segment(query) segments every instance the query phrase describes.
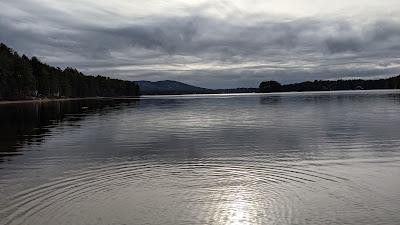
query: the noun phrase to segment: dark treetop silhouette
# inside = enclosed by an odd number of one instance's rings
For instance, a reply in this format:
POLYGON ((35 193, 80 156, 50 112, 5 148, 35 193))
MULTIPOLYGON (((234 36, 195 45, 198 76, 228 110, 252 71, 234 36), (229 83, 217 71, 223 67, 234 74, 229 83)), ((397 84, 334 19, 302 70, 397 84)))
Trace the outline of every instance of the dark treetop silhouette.
POLYGON ((135 82, 129 81, 124 81, 101 76, 87 76, 73 68, 67 68, 63 70, 42 63, 35 57, 29 58, 24 55, 20 56, 14 51, 1 42, 0 47, 0 100, 9 100, 32 99, 38 97, 59 98, 94 97, 99 96, 104 97, 127 96, 135 96, 139 95, 139 87, 135 82))
POLYGON ((20 55, 2 43, 0 45, 0 100, 15 100, 41 98, 62 98, 97 97, 137 96, 140 94, 139 89, 143 89, 141 94, 199 94, 222 93, 266 92, 316 91, 345 90, 395 89, 400 88, 400 76, 385 79, 371 80, 345 80, 329 81, 318 80, 292 84, 283 85, 275 81, 264 81, 259 85, 259 89, 255 88, 221 89, 214 90, 197 87, 174 81, 164 81, 156 82, 142 81, 136 82, 119 80, 101 76, 87 76, 73 68, 59 69, 40 62, 36 57, 29 58, 24 55, 20 55))
POLYGON ((363 80, 359 79, 351 80, 339 80, 335 81, 321 80, 315 80, 314 82, 308 81, 299 83, 283 85, 275 81, 266 81, 262 82, 259 86, 259 91, 264 93, 273 92, 290 92, 297 91, 295 92, 308 91, 324 91, 347 90, 362 90, 385 89, 400 89, 400 74, 399 76, 386 79, 370 80, 363 80))

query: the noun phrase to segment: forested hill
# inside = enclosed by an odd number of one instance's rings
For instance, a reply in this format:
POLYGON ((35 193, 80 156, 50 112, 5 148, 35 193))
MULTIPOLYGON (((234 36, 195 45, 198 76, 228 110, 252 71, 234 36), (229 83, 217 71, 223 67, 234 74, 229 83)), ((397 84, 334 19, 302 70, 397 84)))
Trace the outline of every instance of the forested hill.
POLYGON ((138 86, 139 84, 141 94, 148 95, 167 95, 188 94, 207 94, 216 93, 216 91, 214 90, 198 87, 187 84, 181 82, 169 80, 165 80, 163 81, 158 81, 154 82, 148 81, 137 81, 138 86))
POLYGON ((323 91, 346 90, 362 90, 385 89, 400 89, 400 75, 398 76, 385 79, 369 80, 356 79, 354 80, 339 80, 335 81, 321 80, 310 81, 292 84, 282 85, 275 81, 265 81, 260 84, 259 87, 260 92, 287 92, 318 91, 323 91))
POLYGON ((67 68, 63 70, 59 68, 52 67, 41 62, 35 57, 29 58, 24 55, 20 55, 2 43, 0 45, 0 100, 13 100, 43 98, 64 98, 87 97, 92 97, 99 96, 104 97, 127 96, 135 96, 139 95, 139 87, 135 82, 119 80, 101 76, 87 76, 73 68, 67 68))

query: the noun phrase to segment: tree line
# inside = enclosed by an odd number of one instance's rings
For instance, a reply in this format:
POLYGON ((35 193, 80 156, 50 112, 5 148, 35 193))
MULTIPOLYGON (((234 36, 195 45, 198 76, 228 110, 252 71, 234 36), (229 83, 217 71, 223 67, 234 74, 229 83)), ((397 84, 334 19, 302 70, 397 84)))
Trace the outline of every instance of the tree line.
POLYGON ((88 97, 94 97, 139 96, 139 87, 135 82, 129 81, 125 81, 102 76, 87 76, 75 69, 69 67, 63 70, 62 69, 53 67, 41 62, 35 57, 29 58, 24 55, 21 56, 16 52, 2 43, 0 45, 0 100, 12 100, 42 98, 65 98, 88 97))
POLYGON ((298 83, 283 85, 276 81, 265 81, 260 83, 259 87, 259 91, 264 93, 273 92, 292 92, 315 91, 324 91, 347 90, 362 90, 385 89, 400 89, 400 75, 398 76, 385 79, 369 80, 356 79, 352 80, 338 80, 334 81, 326 80, 321 80, 309 81, 298 83))

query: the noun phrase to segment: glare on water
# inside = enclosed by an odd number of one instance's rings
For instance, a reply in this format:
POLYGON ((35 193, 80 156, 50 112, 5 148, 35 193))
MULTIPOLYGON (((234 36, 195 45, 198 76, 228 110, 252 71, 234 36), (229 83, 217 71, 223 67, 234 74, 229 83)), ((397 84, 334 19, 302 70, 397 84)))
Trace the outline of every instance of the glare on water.
POLYGON ((170 96, 145 96, 138 100, 95 100, 26 104, 0 105, 0 225, 33 224, 223 224, 398 224, 400 220, 400 121, 400 91, 355 91, 349 92, 170 96))

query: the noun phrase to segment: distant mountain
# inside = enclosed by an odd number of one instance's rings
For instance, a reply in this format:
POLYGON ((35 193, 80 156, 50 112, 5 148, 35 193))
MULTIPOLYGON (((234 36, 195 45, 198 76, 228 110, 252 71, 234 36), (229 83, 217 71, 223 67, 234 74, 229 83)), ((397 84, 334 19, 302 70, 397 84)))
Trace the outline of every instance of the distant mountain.
POLYGON ((199 87, 186 84, 181 82, 169 80, 166 80, 162 81, 153 82, 149 81, 137 81, 136 83, 139 85, 140 93, 144 95, 163 95, 170 94, 172 95, 177 94, 175 95, 184 94, 205 94, 216 93, 216 91, 209 89, 199 87))

